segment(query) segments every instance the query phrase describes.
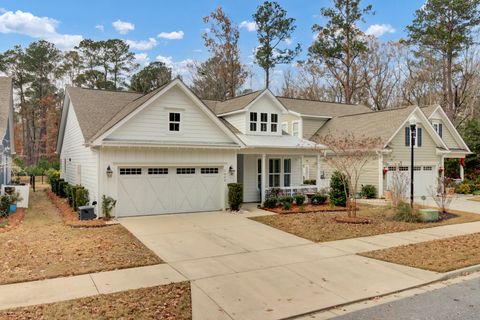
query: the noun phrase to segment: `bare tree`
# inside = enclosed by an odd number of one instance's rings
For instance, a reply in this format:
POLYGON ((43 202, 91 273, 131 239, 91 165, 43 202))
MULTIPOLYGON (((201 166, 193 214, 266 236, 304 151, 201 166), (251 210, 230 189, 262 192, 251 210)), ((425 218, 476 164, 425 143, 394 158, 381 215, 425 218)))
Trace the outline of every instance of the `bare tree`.
POLYGON ((377 159, 379 150, 381 150, 384 144, 383 140, 378 137, 359 136, 351 132, 346 131, 341 134, 331 132, 322 137, 322 143, 327 147, 328 151, 325 160, 330 166, 341 173, 344 177, 345 186, 350 190, 347 199, 348 217, 356 217, 357 209, 355 193, 359 186, 359 180, 363 172, 364 167, 371 161, 377 159))
POLYGON ((430 194, 438 207, 441 209, 442 213, 446 213, 454 199, 456 195, 447 193, 447 189, 449 185, 449 179, 442 175, 438 175, 437 182, 435 187, 430 187, 430 194))

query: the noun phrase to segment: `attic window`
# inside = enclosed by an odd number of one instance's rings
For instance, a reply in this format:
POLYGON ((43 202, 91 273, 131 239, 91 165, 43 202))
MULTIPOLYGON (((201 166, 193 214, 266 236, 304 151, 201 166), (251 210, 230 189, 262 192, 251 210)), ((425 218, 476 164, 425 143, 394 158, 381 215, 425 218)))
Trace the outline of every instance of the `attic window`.
POLYGON ((257 131, 257 123, 258 119, 257 114, 256 112, 250 112, 250 131, 257 131))
POLYGON ((271 114, 271 132, 277 132, 278 122, 278 114, 271 114))
POLYGON ((169 131, 173 132, 177 132, 180 131, 180 113, 171 112, 170 114, 169 112, 169 131))
POLYGON ((267 131, 268 115, 267 113, 261 113, 261 130, 262 132, 266 132, 267 131))
POLYGON ((433 127, 440 137, 444 136, 443 135, 443 124, 439 122, 434 122, 432 123, 433 127))

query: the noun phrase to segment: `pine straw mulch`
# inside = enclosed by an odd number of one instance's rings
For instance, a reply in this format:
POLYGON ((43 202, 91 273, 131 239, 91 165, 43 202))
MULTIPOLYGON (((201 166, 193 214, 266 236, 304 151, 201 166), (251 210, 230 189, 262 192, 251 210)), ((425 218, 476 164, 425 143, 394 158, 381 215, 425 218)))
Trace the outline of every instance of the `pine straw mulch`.
POLYGON ((20 225, 23 221, 25 214, 25 209, 23 208, 17 208, 16 212, 15 212, 7 217, 3 218, 0 218, 0 233, 8 232, 9 231, 20 225))
POLYGON ((157 264, 163 261, 147 248, 126 229, 120 225, 114 225, 104 228, 72 228, 64 224, 58 210, 43 191, 30 192, 30 206, 26 211, 23 223, 6 233, 0 233, 0 284, 12 283, 67 276, 141 266, 157 264))
POLYGON ((471 222, 480 220, 480 215, 466 212, 454 211, 446 216, 440 221, 432 223, 418 223, 398 222, 391 219, 394 213, 392 208, 382 206, 364 205, 360 205, 357 216, 363 218, 368 219, 370 223, 364 224, 340 223, 335 221, 335 217, 339 217, 346 216, 346 213, 338 213, 318 212, 314 213, 282 214, 253 217, 251 219, 281 230, 315 242, 322 242, 361 237, 427 228, 445 225, 471 222))
POLYGON ((474 265, 480 264, 480 233, 471 234, 442 239, 395 247, 387 249, 361 253, 360 255, 371 258, 422 269, 438 272, 446 272, 474 265))
POLYGON ((79 220, 78 213, 73 210, 68 203, 68 199, 59 197, 48 188, 43 189, 47 195, 50 199, 55 205, 58 209, 62 216, 64 222, 67 226, 74 227, 102 227, 109 226, 104 219, 84 220, 79 220))
POLYGON ((0 311, 0 319, 16 320, 33 319, 74 319, 79 320, 102 319, 147 319, 184 320, 192 318, 192 312, 190 286, 188 282, 172 284, 126 291, 117 293, 100 295, 84 298, 55 303, 32 306, 0 311))
POLYGON ((288 214, 301 213, 324 212, 345 212, 347 208, 343 207, 332 206, 329 204, 316 205, 310 204, 304 204, 303 206, 299 206, 295 204, 293 204, 290 210, 284 210, 282 206, 278 206, 274 208, 266 208, 262 207, 262 209, 268 211, 280 214, 288 214))

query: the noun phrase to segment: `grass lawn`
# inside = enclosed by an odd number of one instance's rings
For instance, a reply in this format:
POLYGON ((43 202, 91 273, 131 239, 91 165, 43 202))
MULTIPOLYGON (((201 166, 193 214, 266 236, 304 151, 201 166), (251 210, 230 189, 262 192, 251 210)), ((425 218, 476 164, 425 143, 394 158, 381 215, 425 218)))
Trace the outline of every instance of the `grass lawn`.
POLYGON ((37 192, 30 194, 30 208, 27 209, 23 223, 10 231, 0 234, 0 284, 12 283, 110 270, 161 263, 162 261, 121 225, 116 225, 99 228, 74 228, 65 226, 56 208, 47 197, 46 193, 38 187, 37 192))
POLYGON ((309 240, 316 242, 321 242, 368 236, 433 227, 444 225, 478 221, 480 220, 480 215, 470 213, 453 211, 456 214, 448 219, 433 223, 412 223, 392 221, 389 217, 393 215, 393 209, 381 206, 365 205, 360 205, 360 211, 356 213, 360 217, 371 219, 371 224, 353 224, 337 223, 332 219, 336 216, 345 216, 347 213, 304 213, 281 215, 275 215, 252 217, 251 219, 309 240))
POLYGON ((362 253, 359 255, 385 261, 438 272, 446 272, 474 265, 480 264, 480 233, 460 236, 408 245, 362 253))
POLYGON ((74 319, 79 320, 102 319, 157 319, 174 320, 191 319, 191 305, 190 286, 188 282, 174 284, 133 290, 66 301, 0 311, 0 319, 7 319, 11 320, 22 319, 74 319))

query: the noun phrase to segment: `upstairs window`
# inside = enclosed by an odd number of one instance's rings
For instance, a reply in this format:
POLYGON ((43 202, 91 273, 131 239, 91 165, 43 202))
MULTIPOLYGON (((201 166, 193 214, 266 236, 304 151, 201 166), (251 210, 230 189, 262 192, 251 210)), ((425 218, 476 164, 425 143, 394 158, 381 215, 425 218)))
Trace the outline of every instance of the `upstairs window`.
POLYGON ((421 147, 423 138, 422 137, 422 128, 421 128, 417 126, 415 131, 414 131, 412 136, 410 127, 405 127, 405 146, 410 147, 410 142, 412 142, 413 146, 416 147, 421 147))
POLYGON ((180 131, 180 113, 176 113, 173 112, 169 113, 169 131, 172 132, 176 132, 180 131))
POLYGON ((261 130, 262 132, 266 132, 267 131, 268 115, 267 113, 261 113, 261 130))
POLYGON ((443 124, 439 122, 433 122, 432 124, 434 129, 438 134, 441 138, 443 135, 443 124))
POLYGON ((299 122, 292 122, 292 136, 298 137, 299 135, 299 122))
POLYGON ((255 112, 250 112, 250 131, 254 132, 257 131, 257 120, 258 122, 257 113, 255 112))
POLYGON ((278 124, 278 114, 271 114, 271 132, 277 132, 278 124))

